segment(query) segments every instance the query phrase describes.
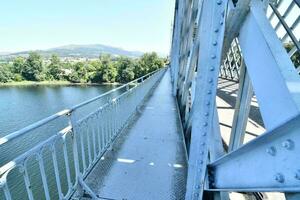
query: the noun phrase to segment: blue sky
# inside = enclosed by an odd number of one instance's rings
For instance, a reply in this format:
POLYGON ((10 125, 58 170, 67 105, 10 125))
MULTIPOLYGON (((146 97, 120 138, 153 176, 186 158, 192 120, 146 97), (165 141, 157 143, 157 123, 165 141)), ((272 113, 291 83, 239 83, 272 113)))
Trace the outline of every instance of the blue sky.
POLYGON ((0 52, 6 51, 10 52, 15 51, 43 49, 70 44, 104 44, 130 50, 149 51, 155 51, 163 53, 168 53, 169 51, 174 5, 175 0, 72 0, 50 0, 46 1, 36 0, 6 0, 1 2, 0 23, 0 52))

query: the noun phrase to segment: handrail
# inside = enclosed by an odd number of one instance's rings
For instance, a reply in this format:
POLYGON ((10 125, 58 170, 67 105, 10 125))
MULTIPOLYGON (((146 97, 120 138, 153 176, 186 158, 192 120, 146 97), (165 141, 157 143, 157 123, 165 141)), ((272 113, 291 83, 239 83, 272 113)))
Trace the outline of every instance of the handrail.
POLYGON ((112 94, 112 93, 121 89, 125 88, 133 83, 137 82, 146 78, 147 77, 149 77, 160 70, 162 69, 158 69, 156 70, 136 79, 116 88, 102 94, 86 101, 74 106, 70 109, 66 109, 58 112, 48 117, 38 121, 21 129, 11 133, 5 136, 0 138, 0 146, 21 136, 48 123, 55 120, 56 119, 70 114, 79 108, 83 106, 93 102, 108 95, 112 94))
POLYGON ((152 72, 117 88, 75 106, 70 109, 66 109, 48 117, 0 139, 0 145, 8 142, 62 116, 69 116, 70 124, 60 131, 35 145, 0 167, 0 190, 4 193, 6 200, 11 200, 12 198, 8 182, 9 177, 8 174, 13 170, 18 168, 25 184, 25 188, 29 199, 33 200, 35 191, 31 186, 31 182, 29 172, 29 164, 28 160, 35 157, 39 170, 35 168, 42 181, 42 185, 45 199, 49 200, 53 191, 50 190, 52 186, 56 187, 59 199, 69 199, 76 190, 81 178, 85 178, 90 172, 115 139, 135 113, 138 107, 157 84, 162 77, 166 68, 163 68, 152 72), (98 99, 128 86, 135 83, 134 87, 128 88, 116 97, 110 100, 78 120, 73 119, 71 113, 80 108, 98 99), (55 179, 50 183, 47 177, 47 167, 52 164, 54 168, 55 179), (44 163, 43 152, 50 150, 50 163, 44 163), (63 186, 61 180, 61 174, 63 170, 66 175, 66 179, 64 183, 68 190, 63 192, 63 186), (67 149, 72 151, 71 158, 67 149), (56 148, 61 148, 59 155, 56 148), (62 141, 62 145, 58 147, 59 141, 62 141), (71 140, 67 144, 67 136, 71 140), (48 184, 54 184, 49 187, 48 184), (60 166, 60 162, 64 167, 60 166))

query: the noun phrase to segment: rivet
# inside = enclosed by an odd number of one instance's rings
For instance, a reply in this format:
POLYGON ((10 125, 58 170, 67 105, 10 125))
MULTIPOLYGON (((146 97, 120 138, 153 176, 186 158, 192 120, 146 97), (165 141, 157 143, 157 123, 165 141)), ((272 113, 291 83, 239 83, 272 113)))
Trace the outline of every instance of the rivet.
POLYGON ((270 147, 268 148, 267 148, 266 152, 271 155, 274 156, 275 156, 276 152, 276 148, 274 147, 270 147))
POLYGON ((20 174, 21 173, 24 173, 25 171, 24 165, 23 167, 22 165, 19 169, 20 174))
POLYGON ((205 142, 202 142, 201 145, 204 146, 205 144, 205 142))
POLYGON ((284 181, 284 177, 281 173, 277 173, 275 176, 275 180, 281 183, 285 182, 284 181))
POLYGON ((223 18, 225 14, 225 13, 224 9, 221 14, 222 16, 223 18))
POLYGON ((203 131, 202 136, 206 136, 206 132, 204 132, 203 131))
POLYGON ((214 71, 214 67, 210 67, 210 71, 214 71))
POLYGON ((204 155, 204 151, 201 151, 200 154, 203 155, 204 155))
POLYGON ((288 150, 291 150, 293 147, 293 141, 289 139, 288 139, 282 143, 282 147, 283 147, 288 150))
POLYGON ((208 125, 207 122, 204 122, 203 125, 204 126, 206 127, 208 125))
POLYGON ((209 113, 207 112, 206 111, 205 116, 209 116, 209 113))
POLYGON ((224 20, 220 21, 220 25, 223 25, 223 21, 224 20))
POLYGON ((214 54, 210 57, 213 59, 217 58, 216 57, 216 55, 214 54))
POLYGON ((214 41, 213 44, 213 46, 216 46, 217 45, 217 41, 214 41))
POLYGON ((217 28, 213 31, 216 33, 220 30, 217 28))
POLYGON ((196 189, 200 189, 200 185, 198 185, 197 184, 196 189))
POLYGON ((219 5, 223 4, 222 3, 222 0, 218 0, 217 3, 219 5))
POLYGON ((210 78, 208 81, 210 83, 214 82, 212 81, 214 80, 210 78))
POLYGON ((201 159, 200 164, 203 164, 203 161, 201 159))
POLYGON ((194 195, 195 197, 199 197, 197 196, 200 194, 196 193, 194 195))
POLYGON ((212 93, 210 89, 209 91, 208 89, 207 94, 211 94, 212 93))
POLYGON ((299 180, 300 180, 300 170, 297 170, 294 177, 299 180))

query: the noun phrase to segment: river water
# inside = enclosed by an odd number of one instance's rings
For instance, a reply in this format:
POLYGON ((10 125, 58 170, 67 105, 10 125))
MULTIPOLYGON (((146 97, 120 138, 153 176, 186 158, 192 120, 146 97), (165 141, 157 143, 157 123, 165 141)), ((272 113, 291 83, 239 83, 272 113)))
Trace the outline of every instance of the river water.
MULTIPOLYGON (((0 87, 0 138, 12 132, 20 129, 64 109, 69 108, 84 101, 108 91, 116 87, 111 85, 104 85, 100 86, 22 86, 0 87)), ((0 166, 2 166, 30 148, 54 134, 56 130, 59 130, 68 124, 66 120, 58 122, 55 121, 48 126, 32 133, 29 133, 8 144, 0 146, 0 166)), ((24 182, 18 170, 16 170, 11 172, 8 178, 9 187, 12 191, 13 195, 13 199, 28 199, 24 185, 24 182)), ((35 199, 44 199, 44 196, 41 179, 37 170, 39 170, 37 163, 33 161, 31 162, 29 159, 28 164, 30 178, 35 199)), ((52 200, 57 198, 57 193, 53 171, 50 168, 45 170, 49 175, 47 176, 52 200)), ((67 190, 66 175, 61 171, 61 179, 64 193, 67 190)), ((45 152, 44 159, 45 165, 53 166, 46 161, 51 159, 51 154, 45 152)), ((0 200, 4 199, 3 191, 0 191, 0 200)), ((64 165, 60 167, 64 171, 64 165)))

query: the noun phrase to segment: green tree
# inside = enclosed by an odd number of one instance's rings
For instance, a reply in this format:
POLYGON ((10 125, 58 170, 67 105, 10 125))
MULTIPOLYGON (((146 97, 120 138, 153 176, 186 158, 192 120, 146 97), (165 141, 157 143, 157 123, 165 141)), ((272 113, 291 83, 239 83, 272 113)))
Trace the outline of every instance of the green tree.
POLYGON ((56 55, 52 55, 50 59, 50 63, 48 67, 47 74, 47 78, 52 80, 53 79, 57 80, 61 80, 63 75, 62 70, 62 64, 58 56, 56 55))
POLYGON ((27 58, 22 71, 21 72, 23 77, 27 80, 38 81, 43 80, 43 76, 42 71, 43 73, 43 63, 42 58, 39 54, 35 52, 31 52, 29 55, 29 57, 27 58))
POLYGON ((86 83, 88 80, 88 75, 86 67, 85 69, 85 64, 82 62, 77 62, 73 67, 72 72, 69 77, 69 81, 77 83, 86 83))
POLYGON ((154 52, 150 53, 146 53, 139 59, 138 64, 137 66, 136 64, 134 71, 136 75, 136 78, 139 77, 163 67, 164 65, 164 60, 158 57, 158 55, 154 52))
POLYGON ((4 65, 0 65, 0 82, 5 83, 11 81, 13 78, 13 74, 11 72, 10 66, 7 64, 2 64, 4 65))
POLYGON ((100 70, 99 74, 100 73, 102 77, 101 78, 101 82, 115 82, 117 74, 117 71, 115 66, 112 62, 111 57, 110 55, 103 55, 101 56, 100 57, 100 62, 101 66, 100 70))
POLYGON ((25 63, 25 59, 23 57, 19 56, 17 57, 13 60, 12 71, 12 72, 17 74, 21 74, 22 71, 25 63))
POLYGON ((115 65, 116 65, 117 73, 118 71, 116 80, 119 82, 124 83, 128 82, 134 79, 135 75, 134 70, 134 61, 132 59, 124 57, 119 57, 121 58, 118 58, 115 65))
MULTIPOLYGON (((291 59, 293 63, 296 68, 300 66, 300 51, 296 51, 291 58, 291 59)), ((292 42, 288 42, 290 43, 287 43, 284 45, 286 50, 289 51, 295 47, 295 46, 292 42)))
POLYGON ((96 60, 98 61, 93 61, 89 63, 93 66, 94 69, 95 70, 90 72, 90 76, 89 77, 91 82, 96 83, 101 83, 102 81, 102 65, 100 61, 101 60, 96 60))

